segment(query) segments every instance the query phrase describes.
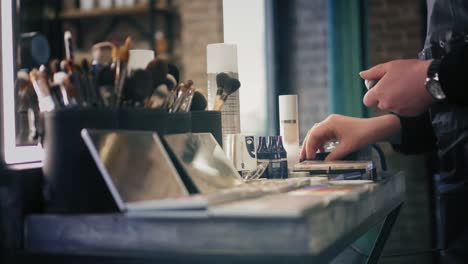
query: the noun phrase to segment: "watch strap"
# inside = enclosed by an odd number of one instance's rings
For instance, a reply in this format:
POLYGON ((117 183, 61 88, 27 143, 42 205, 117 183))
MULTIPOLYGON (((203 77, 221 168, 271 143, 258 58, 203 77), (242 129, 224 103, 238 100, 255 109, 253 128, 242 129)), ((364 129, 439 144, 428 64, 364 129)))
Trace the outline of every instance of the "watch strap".
POLYGON ((427 77, 429 78, 433 78, 437 76, 440 68, 440 65, 442 61, 442 59, 434 59, 429 66, 427 72, 427 77))

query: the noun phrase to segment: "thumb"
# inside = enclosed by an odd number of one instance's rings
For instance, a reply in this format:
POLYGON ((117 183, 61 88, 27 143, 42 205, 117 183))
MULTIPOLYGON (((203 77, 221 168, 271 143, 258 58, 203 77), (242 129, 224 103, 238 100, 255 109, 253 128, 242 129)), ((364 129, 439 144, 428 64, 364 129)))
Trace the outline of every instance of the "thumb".
POLYGON ((368 106, 366 107, 377 106, 379 102, 378 100, 377 91, 377 90, 375 89, 369 89, 365 95, 364 94, 363 101, 364 105, 368 106))
POLYGON ((369 80, 378 80, 382 78, 386 73, 387 69, 387 63, 382 63, 384 64, 379 64, 367 70, 363 71, 359 73, 362 79, 369 80))
POLYGON ((326 157, 325 161, 330 161, 337 160, 341 159, 351 152, 349 147, 341 142, 340 142, 330 154, 326 157))

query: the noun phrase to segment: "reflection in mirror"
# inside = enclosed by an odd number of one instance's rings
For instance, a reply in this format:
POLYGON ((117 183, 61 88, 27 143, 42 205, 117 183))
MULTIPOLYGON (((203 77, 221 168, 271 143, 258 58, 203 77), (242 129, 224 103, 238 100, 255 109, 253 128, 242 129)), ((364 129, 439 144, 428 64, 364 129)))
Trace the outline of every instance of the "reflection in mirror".
MULTIPOLYGON (((152 65, 166 70, 168 75, 150 76, 161 81, 158 85, 148 84, 148 74, 138 72, 145 82, 129 82, 134 86, 147 87, 163 85, 163 94, 178 82, 193 81, 192 89, 207 96, 206 46, 211 43, 222 43, 224 39, 239 46, 240 71, 246 73, 239 78, 249 87, 256 87, 266 95, 265 84, 259 86, 259 80, 266 79, 264 74, 248 74, 249 69, 243 69, 251 49, 253 53, 263 54, 264 42, 252 38, 250 45, 260 45, 254 49, 237 41, 245 37, 230 34, 224 35, 225 30, 238 32, 238 28, 223 27, 223 0, 199 1, 145 0, 121 1, 89 0, 73 1, 63 0, 1 0, 2 40, 2 75, 4 138, 4 157, 7 163, 12 163, 42 160, 43 152, 41 146, 43 132, 42 125, 45 111, 59 111, 71 107, 106 107, 120 105, 161 107, 160 100, 148 93, 151 89, 139 89, 138 93, 125 93, 125 73, 127 59, 126 52, 129 48, 152 50, 155 58, 162 58, 165 63, 152 65), (128 36, 132 40, 125 43, 128 36)), ((257 132, 264 131, 258 123, 265 123, 265 104, 256 102, 260 105, 256 112, 264 120, 254 124, 257 132)), ((244 92, 242 104, 246 111, 240 116, 248 116, 253 111, 250 100, 244 99, 250 95, 244 92)), ((259 37, 264 33, 261 28, 255 28, 259 37)), ((251 3, 244 2, 245 8, 251 8, 251 3)), ((252 16, 259 17, 260 7, 252 16)), ((242 129, 253 130, 250 124, 242 129)), ((265 55, 254 60, 264 60, 265 55)), ((255 0, 261 4, 264 0, 255 0)))

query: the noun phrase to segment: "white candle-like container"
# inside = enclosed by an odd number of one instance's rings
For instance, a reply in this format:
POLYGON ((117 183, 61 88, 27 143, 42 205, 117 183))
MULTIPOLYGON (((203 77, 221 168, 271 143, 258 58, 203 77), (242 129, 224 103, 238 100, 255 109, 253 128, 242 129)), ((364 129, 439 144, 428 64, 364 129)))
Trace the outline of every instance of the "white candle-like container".
MULTIPOLYGON (((225 73, 229 75, 229 77, 239 79, 238 73, 238 69, 237 46, 234 44, 216 43, 207 45, 207 74, 208 83, 207 87, 208 97, 208 110, 213 110, 218 87, 216 81, 217 74, 221 73, 225 73)), ((236 134, 240 133, 240 113, 239 90, 231 94, 227 99, 222 110, 222 132, 224 137, 228 134, 236 134)), ((243 89, 241 83, 241 89, 243 89)))
POLYGON ((128 70, 128 74, 131 74, 132 71, 139 69, 145 69, 149 62, 151 62, 154 58, 154 50, 136 49, 129 50, 128 70))
POLYGON ((288 167, 291 168, 299 162, 299 131, 298 114, 297 95, 280 95, 279 98, 279 112, 280 134, 283 138, 283 144, 285 149, 287 153, 288 167))

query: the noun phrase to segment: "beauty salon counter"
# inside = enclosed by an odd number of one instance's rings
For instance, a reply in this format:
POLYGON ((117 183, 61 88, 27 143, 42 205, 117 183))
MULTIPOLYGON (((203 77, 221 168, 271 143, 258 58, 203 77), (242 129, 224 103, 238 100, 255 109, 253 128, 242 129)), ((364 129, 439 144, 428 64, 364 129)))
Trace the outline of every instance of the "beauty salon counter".
POLYGON ((241 201, 211 208, 207 211, 144 213, 126 215, 120 213, 96 215, 31 215, 26 219, 25 228, 24 246, 28 256, 32 258, 41 257, 53 264, 53 260, 82 263, 144 263, 322 263, 328 263, 368 230, 385 220, 367 263, 376 263, 404 200, 405 184, 403 173, 398 173, 376 183, 353 185, 330 185, 326 179, 312 181, 311 186, 285 194, 277 194, 255 199, 241 201))

